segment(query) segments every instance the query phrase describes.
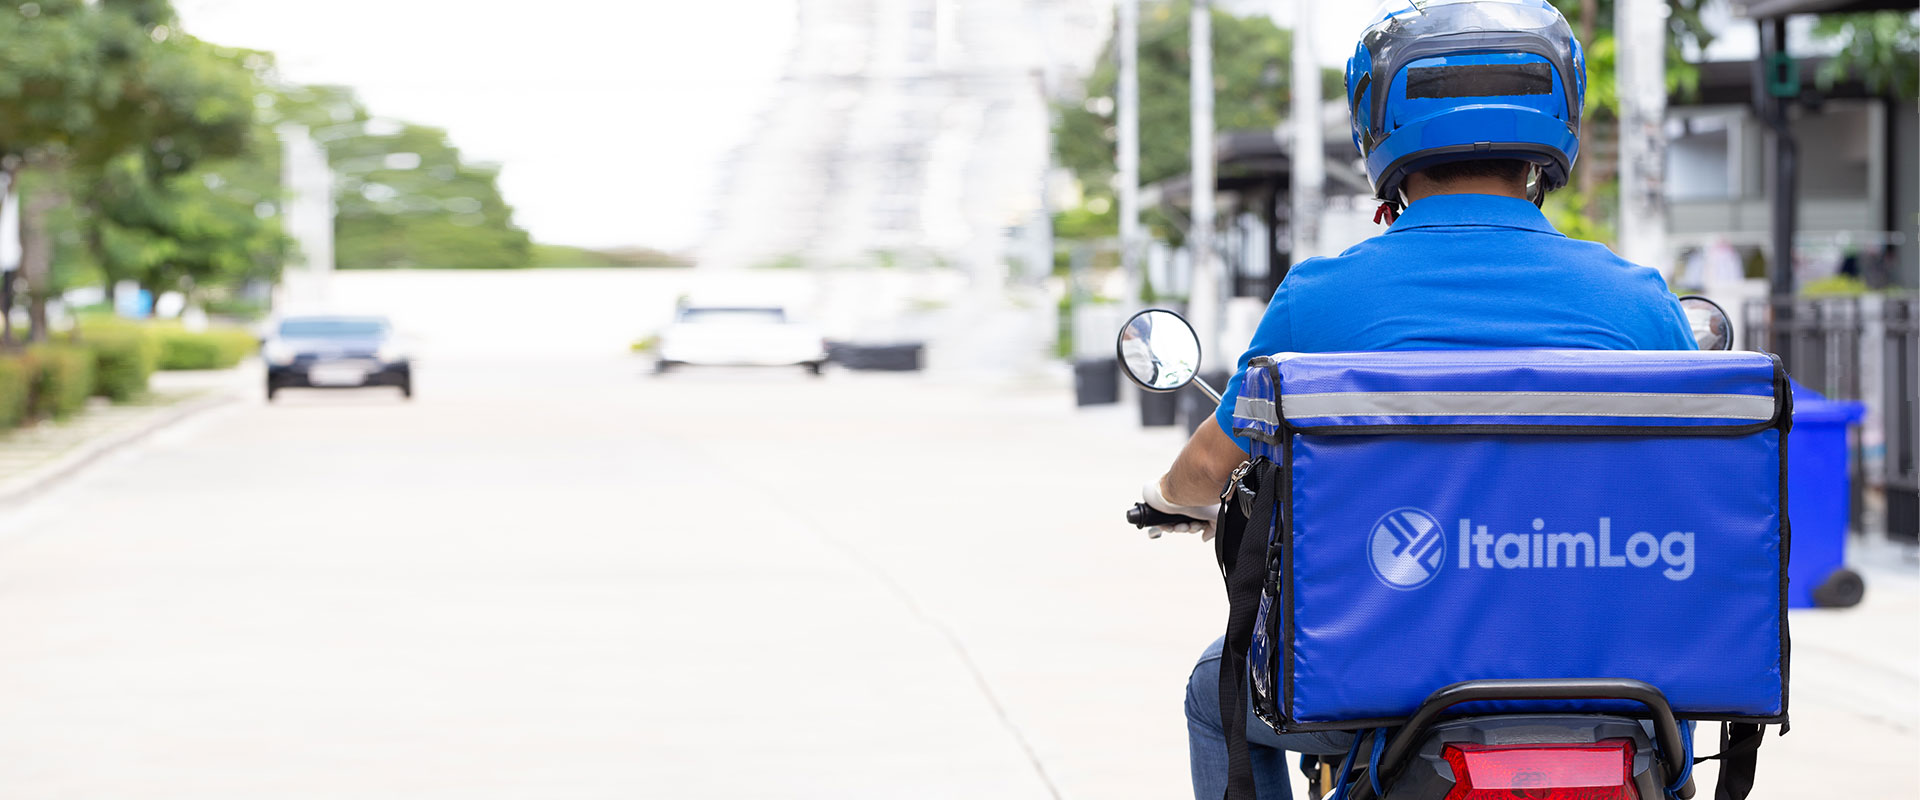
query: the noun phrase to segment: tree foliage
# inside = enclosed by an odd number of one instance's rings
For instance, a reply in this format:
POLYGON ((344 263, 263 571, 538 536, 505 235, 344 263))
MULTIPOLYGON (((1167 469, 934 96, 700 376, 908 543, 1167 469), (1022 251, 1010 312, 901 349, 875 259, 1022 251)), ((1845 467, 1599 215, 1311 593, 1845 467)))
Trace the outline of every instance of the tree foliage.
POLYGON ((532 266, 543 268, 656 268, 693 266, 693 262, 685 256, 648 248, 593 249, 562 245, 535 244, 532 249, 532 266))
POLYGON ((129 279, 155 294, 274 279, 288 247, 278 221, 279 187, 277 141, 256 116, 257 99, 265 93, 264 72, 270 60, 260 53, 215 47, 182 35, 170 35, 148 78, 152 94, 167 99, 143 120, 129 123, 145 134, 138 144, 99 163, 74 168, 74 189, 89 254, 109 287, 129 279))
POLYGON ((532 265, 531 237, 513 222, 512 211, 497 187, 498 168, 467 161, 440 128, 374 119, 348 88, 334 86, 289 89, 277 104, 276 113, 286 121, 306 126, 328 152, 336 187, 335 257, 342 268, 518 268, 532 265))
MULTIPOLYGON (((1143 4, 1139 33, 1140 177, 1143 185, 1187 172, 1190 162, 1190 0, 1163 0, 1143 4)), ((1212 13, 1215 96, 1215 123, 1217 130, 1272 129, 1281 122, 1291 101, 1292 32, 1278 28, 1266 16, 1237 16, 1217 8, 1212 13)), ((1060 163, 1075 175, 1089 199, 1111 200, 1115 173, 1118 71, 1114 41, 1109 40, 1085 85, 1083 101, 1057 104, 1055 138, 1060 163)), ((1091 233, 1113 225, 1109 203, 1096 203, 1101 212, 1082 212, 1074 219, 1093 223, 1078 226, 1091 233)), ((1319 77, 1326 97, 1338 98, 1342 79, 1338 70, 1325 70, 1319 77)))
POLYGON ((1816 37, 1840 45, 1840 51, 1821 68, 1818 78, 1823 87, 1830 87, 1839 80, 1855 76, 1872 91, 1890 93, 1910 101, 1920 97, 1920 29, 1913 14, 1898 12, 1879 12, 1825 16, 1817 22, 1814 31, 1816 37))
MULTIPOLYGON (((1577 35, 1588 28, 1584 5, 1592 4, 1596 16, 1591 20, 1592 38, 1582 42, 1588 61, 1588 85, 1587 112, 1617 116, 1618 94, 1615 84, 1615 59, 1618 45, 1613 32, 1616 12, 1614 0, 1552 0, 1553 4, 1566 16, 1577 35)), ((1706 8, 1716 0, 1668 0, 1667 79, 1669 92, 1687 96, 1698 91, 1699 70, 1685 57, 1690 50, 1697 52, 1711 45, 1716 36, 1702 18, 1706 8)))
MULTIPOLYGON (((291 246, 278 221, 282 197, 277 124, 307 125, 328 146, 338 184, 337 251, 347 266, 509 267, 529 265, 530 243, 498 191, 496 168, 466 162, 439 129, 373 120, 348 90, 331 87, 276 89, 270 54, 212 46, 182 32, 170 0, 0 0, 0 183, 20 196, 21 282, 27 294, 34 336, 47 334, 47 299, 82 280, 99 280, 111 288, 129 280, 154 293, 229 288, 275 279, 291 246)), ((1 340, 12 340, 10 308, 0 307, 1 340)))
MULTIPOLYGON (((0 163, 9 189, 20 190, 21 284, 27 292, 33 336, 46 336, 46 304, 52 290, 53 239, 48 228, 52 217, 65 203, 60 177, 75 158, 97 159, 130 141, 130 135, 113 125, 140 108, 139 80, 148 43, 135 17, 116 13, 116 5, 95 5, 76 0, 0 4, 0 163)), ((0 311, 1 339, 13 341, 10 284, 0 311)))

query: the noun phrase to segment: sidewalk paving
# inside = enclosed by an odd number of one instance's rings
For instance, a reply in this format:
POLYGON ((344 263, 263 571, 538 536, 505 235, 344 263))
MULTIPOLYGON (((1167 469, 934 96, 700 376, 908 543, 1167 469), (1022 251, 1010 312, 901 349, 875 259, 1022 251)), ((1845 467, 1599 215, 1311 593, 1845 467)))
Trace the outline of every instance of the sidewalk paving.
POLYGON ((154 374, 148 395, 127 404, 114 404, 101 398, 90 399, 87 409, 65 421, 43 421, 26 428, 0 434, 0 504, 18 502, 78 470, 103 455, 181 419, 238 398, 248 376, 257 370, 244 367, 232 370, 154 374))

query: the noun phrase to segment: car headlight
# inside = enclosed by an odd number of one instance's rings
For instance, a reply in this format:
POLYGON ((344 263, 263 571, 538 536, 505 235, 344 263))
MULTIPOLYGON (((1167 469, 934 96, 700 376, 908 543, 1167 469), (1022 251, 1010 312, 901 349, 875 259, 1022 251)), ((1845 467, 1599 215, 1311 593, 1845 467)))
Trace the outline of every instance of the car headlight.
POLYGON ((391 342, 381 344, 376 352, 376 356, 382 363, 394 363, 406 360, 407 355, 402 347, 391 342))
POLYGON ((298 355, 292 348, 277 340, 266 342, 262 349, 262 356, 270 364, 277 366, 286 366, 292 364, 298 355))

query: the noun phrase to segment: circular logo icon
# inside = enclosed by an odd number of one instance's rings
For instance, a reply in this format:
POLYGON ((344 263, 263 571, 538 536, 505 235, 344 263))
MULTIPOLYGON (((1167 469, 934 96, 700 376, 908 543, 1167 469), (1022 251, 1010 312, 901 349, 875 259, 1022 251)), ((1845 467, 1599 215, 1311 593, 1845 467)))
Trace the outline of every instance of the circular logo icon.
POLYGON ((1420 509, 1402 508, 1387 513, 1374 526, 1367 542, 1370 564, 1377 577, 1391 588, 1405 590, 1416 589, 1428 583, 1438 574, 1445 557, 1445 536, 1440 524, 1433 516, 1420 509))

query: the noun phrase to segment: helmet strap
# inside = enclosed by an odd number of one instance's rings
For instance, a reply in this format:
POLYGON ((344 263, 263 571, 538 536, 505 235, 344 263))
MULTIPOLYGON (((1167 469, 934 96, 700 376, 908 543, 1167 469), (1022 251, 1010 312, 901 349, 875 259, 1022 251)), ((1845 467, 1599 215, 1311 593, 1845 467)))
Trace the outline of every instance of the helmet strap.
POLYGON ((1374 219, 1376 225, 1384 223, 1390 226, 1394 224, 1407 207, 1411 205, 1405 193, 1404 188, 1394 190, 1398 199, 1384 200, 1376 212, 1374 219))
POLYGON ((1547 193, 1544 182, 1544 168, 1538 164, 1530 164, 1528 174, 1528 199, 1538 208, 1543 208, 1545 197, 1547 193))

